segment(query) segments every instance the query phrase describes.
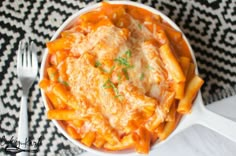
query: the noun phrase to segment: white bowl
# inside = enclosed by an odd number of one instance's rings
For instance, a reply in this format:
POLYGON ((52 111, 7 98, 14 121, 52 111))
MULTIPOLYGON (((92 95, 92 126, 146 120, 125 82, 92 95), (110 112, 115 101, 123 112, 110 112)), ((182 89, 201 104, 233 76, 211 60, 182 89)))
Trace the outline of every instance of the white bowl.
MULTIPOLYGON (((233 122, 214 113, 210 112, 206 110, 203 104, 200 91, 199 92, 192 108, 192 113, 189 115, 185 115, 181 120, 179 124, 172 134, 165 140, 161 142, 157 142, 152 146, 151 151, 157 148, 168 140, 173 136, 181 131, 194 124, 201 124, 207 127, 216 131, 232 140, 236 141, 236 124, 233 122)), ((93 153, 97 155, 106 156, 114 156, 127 155, 131 156, 138 155, 134 150, 112 151, 107 151, 99 149, 88 147, 84 145, 78 141, 69 136, 65 130, 62 123, 59 121, 53 120, 53 122, 62 134, 67 138, 73 143, 79 147, 83 149, 93 153)), ((71 26, 76 19, 81 15, 94 9, 102 5, 99 2, 98 4, 92 5, 80 10, 67 19, 59 28, 53 36, 51 40, 54 40, 59 37, 60 33, 64 30, 71 26)), ((122 4, 135 6, 149 11, 153 13, 161 16, 163 20, 170 24, 173 28, 181 32, 180 28, 170 19, 162 13, 155 9, 145 5, 139 3, 128 1, 111 1, 108 3, 115 4, 122 4)), ((41 66, 40 76, 40 80, 42 80, 47 72, 45 70, 48 65, 48 51, 46 48, 43 58, 41 66)), ((43 101, 47 111, 50 109, 50 104, 43 90, 41 90, 43 101)), ((196 62, 193 51, 188 41, 183 33, 183 38, 187 44, 190 50, 193 60, 196 66, 196 62)), ((197 73, 197 68, 196 71, 197 73)), ((171 151, 171 146, 170 149, 171 151)))

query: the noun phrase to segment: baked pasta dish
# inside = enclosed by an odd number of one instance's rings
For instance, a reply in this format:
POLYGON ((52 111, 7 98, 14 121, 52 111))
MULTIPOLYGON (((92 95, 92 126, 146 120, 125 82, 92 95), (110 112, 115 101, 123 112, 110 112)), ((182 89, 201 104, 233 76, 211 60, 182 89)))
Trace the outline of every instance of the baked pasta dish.
POLYGON ((48 66, 46 67, 47 75, 40 81, 39 85, 46 95, 49 101, 51 106, 47 113, 47 117, 50 119, 60 120, 63 124, 66 131, 71 137, 90 147, 112 151, 132 149, 139 153, 148 153, 152 145, 157 141, 164 140, 175 128, 182 115, 190 112, 193 101, 203 82, 201 78, 195 74, 195 66, 188 46, 181 33, 173 28, 165 21, 161 17, 143 9, 129 5, 125 5, 111 4, 103 2, 101 6, 78 17, 71 26, 63 31, 57 39, 47 42, 48 56, 48 66))

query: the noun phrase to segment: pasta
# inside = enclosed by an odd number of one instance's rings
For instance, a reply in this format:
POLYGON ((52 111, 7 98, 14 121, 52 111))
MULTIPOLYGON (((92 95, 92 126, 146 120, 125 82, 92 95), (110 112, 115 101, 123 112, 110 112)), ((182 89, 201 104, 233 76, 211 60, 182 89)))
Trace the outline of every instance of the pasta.
POLYGON ((49 65, 46 69, 46 75, 39 83, 40 88, 43 89, 51 104, 51 106, 47 113, 48 119, 62 120, 64 125, 65 129, 70 136, 87 146, 112 151, 123 150, 133 148, 136 152, 147 154, 152 146, 156 141, 163 140, 168 137, 177 125, 182 115, 191 112, 191 106, 196 95, 203 83, 203 80, 195 74, 195 67, 188 47, 180 32, 174 29, 159 16, 140 8, 128 5, 110 4, 104 1, 100 7, 80 16, 68 29, 64 30, 58 38, 46 44, 49 52, 48 61, 49 65))

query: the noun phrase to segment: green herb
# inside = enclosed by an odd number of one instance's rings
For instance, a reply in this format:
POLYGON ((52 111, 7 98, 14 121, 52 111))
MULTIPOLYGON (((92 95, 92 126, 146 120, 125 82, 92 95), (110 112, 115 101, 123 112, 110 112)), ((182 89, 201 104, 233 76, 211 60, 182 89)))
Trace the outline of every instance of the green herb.
POLYGON ((123 99, 123 96, 121 95, 116 95, 115 98, 123 99))
POLYGON ((97 67, 101 66, 101 63, 98 61, 95 62, 95 67, 97 67))
POLYGON ((128 50, 124 53, 126 54, 129 59, 132 55, 130 50, 128 50))
POLYGON ((57 72, 53 72, 55 73, 51 73, 49 76, 50 78, 54 78, 56 76, 57 72))
POLYGON ((138 26, 141 31, 142 29, 142 24, 138 23, 138 26))
POLYGON ((128 76, 127 68, 122 68, 122 70, 127 80, 129 80, 129 74, 128 76))
POLYGON ((114 85, 110 80, 109 78, 103 85, 103 88, 113 88, 114 86, 114 85))
POLYGON ((130 66, 130 65, 127 59, 122 57, 119 57, 114 60, 120 64, 118 65, 130 66))
POLYGON ((115 93, 115 97, 121 96, 119 94, 119 92, 117 88, 113 88, 113 89, 115 93))
POLYGON ((100 71, 101 71, 105 73, 111 74, 114 70, 115 66, 112 66, 109 71, 104 69, 101 67, 99 67, 100 71))
POLYGON ((103 88, 108 89, 108 88, 112 88, 115 93, 115 97, 119 97, 119 95, 120 97, 119 92, 117 88, 110 80, 109 78, 103 85, 103 88))
MULTIPOLYGON (((128 49, 125 53, 126 57, 119 57, 114 60, 116 62, 120 65, 122 65, 126 67, 122 68, 122 72, 123 72, 127 80, 129 80, 128 69, 135 67, 128 62, 128 57, 129 59, 132 55, 131 51, 129 50, 128 49)), ((121 78, 120 74, 118 77, 119 81, 121 78)))
POLYGON ((109 73, 111 74, 115 68, 115 66, 112 66, 109 73))
POLYGON ((101 71, 105 73, 108 73, 108 71, 107 71, 101 67, 99 68, 100 70, 101 71))
POLYGON ((128 68, 132 68, 133 66, 129 63, 128 59, 132 56, 132 54, 130 50, 127 50, 127 52, 126 50, 124 54, 127 56, 123 57, 119 57, 113 60, 116 62, 120 65, 126 66, 128 68))
POLYGON ((119 83, 121 79, 121 75, 119 73, 118 78, 119 83))
POLYGON ((114 61, 118 62, 119 65, 123 65, 127 67, 128 68, 133 68, 133 65, 130 65, 127 59, 128 58, 119 57, 114 60, 114 61))
POLYGON ((152 66, 148 65, 145 67, 148 68, 150 70, 154 70, 154 68, 152 66))
POLYGON ((67 82, 63 80, 59 77, 58 79, 59 83, 60 83, 66 86, 69 86, 68 82, 67 82))
POLYGON ((145 75, 143 74, 145 73, 141 73, 140 78, 140 80, 143 80, 145 75))
POLYGON ((69 86, 68 82, 64 81, 61 83, 65 85, 65 86, 69 86))

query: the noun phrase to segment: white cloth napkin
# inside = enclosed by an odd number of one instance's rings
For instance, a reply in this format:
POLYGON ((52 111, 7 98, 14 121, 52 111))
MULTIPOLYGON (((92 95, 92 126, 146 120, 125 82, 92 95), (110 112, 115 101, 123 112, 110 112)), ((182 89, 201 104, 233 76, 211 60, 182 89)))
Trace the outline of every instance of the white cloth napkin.
POLYGON ((236 121, 236 95, 234 96, 232 96, 227 98, 213 103, 209 105, 207 105, 207 109, 208 108, 214 112, 219 114, 223 116, 233 120, 236 121))

